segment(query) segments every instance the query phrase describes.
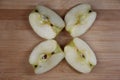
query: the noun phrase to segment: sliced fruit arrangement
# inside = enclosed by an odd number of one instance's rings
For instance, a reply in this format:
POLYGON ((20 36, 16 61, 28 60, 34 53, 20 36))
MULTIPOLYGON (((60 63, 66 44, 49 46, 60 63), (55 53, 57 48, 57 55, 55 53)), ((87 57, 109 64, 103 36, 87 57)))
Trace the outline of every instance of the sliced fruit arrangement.
POLYGON ((60 31, 64 28, 65 24, 61 17, 56 13, 50 9, 44 6, 39 5, 37 6, 36 7, 30 14, 29 17, 29 21, 31 26, 36 33, 41 37, 47 39, 51 39, 55 38, 57 34, 59 34, 60 31))
POLYGON ((41 37, 49 40, 42 42, 35 47, 31 53, 29 59, 29 63, 33 66, 35 74, 41 74, 46 72, 52 69, 53 68, 62 61, 62 60, 65 56, 66 61, 76 70, 79 72, 85 73, 89 73, 94 68, 97 63, 96 57, 94 52, 92 50, 88 45, 87 43, 86 43, 82 40, 76 37, 80 36, 86 32, 92 25, 96 18, 96 12, 94 12, 89 4, 81 4, 73 8, 66 14, 65 19, 65 23, 59 15, 50 9, 46 7, 39 5, 30 13, 29 17, 29 21, 31 26, 36 33, 41 37), (50 40, 56 37, 61 31, 64 27, 70 34, 74 39, 67 45, 65 47, 63 52, 59 45, 55 40, 50 40), (66 26, 65 28, 65 24, 66 22, 66 26))
POLYGON ((81 4, 73 8, 66 14, 65 18, 66 26, 66 30, 70 33, 72 37, 76 37, 81 35, 85 33, 91 26, 95 20, 96 19, 96 15, 97 15, 95 11, 92 10, 90 5, 88 4, 81 4))
POLYGON ((82 40, 78 38, 74 38, 67 46, 65 46, 64 50, 65 54, 65 58, 68 63, 76 70, 83 73, 89 73, 94 67, 97 63, 96 57, 94 53, 91 48, 86 44, 88 43, 86 43, 82 40))
POLYGON ((29 59, 29 63, 33 66, 34 70, 35 73, 38 74, 44 73, 50 70, 56 66, 56 65, 60 63, 60 61, 64 58, 64 54, 60 47, 55 40, 48 40, 43 42, 42 42, 34 48, 31 54, 30 55, 29 59))

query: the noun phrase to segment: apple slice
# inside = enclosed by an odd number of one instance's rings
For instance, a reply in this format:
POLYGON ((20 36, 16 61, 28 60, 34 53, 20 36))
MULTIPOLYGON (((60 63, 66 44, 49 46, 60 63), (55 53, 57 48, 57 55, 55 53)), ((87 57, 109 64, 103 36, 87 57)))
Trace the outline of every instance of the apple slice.
POLYGON ((32 11, 29 16, 29 21, 31 26, 36 33, 41 37, 47 39, 51 39, 55 38, 58 33, 64 28, 65 24, 61 17, 56 13, 50 9, 46 7, 39 5, 37 6, 36 6, 35 10, 32 11))
POLYGON ((33 66, 35 74, 36 73, 37 74, 41 74, 46 72, 50 70, 56 66, 56 65, 60 63, 60 61, 64 58, 64 54, 60 47, 55 40, 49 40, 42 42, 34 48, 31 54, 30 55, 29 59, 29 63, 33 66))
POLYGON ((73 8, 66 14, 65 18, 66 26, 66 30, 70 33, 72 37, 76 37, 81 35, 85 33, 91 26, 95 20, 96 18, 96 12, 95 12, 92 10, 90 5, 88 4, 81 4, 73 8))
POLYGON ((73 41, 72 41, 64 48, 65 56, 66 61, 76 70, 79 72, 85 73, 89 73, 97 63, 97 61, 94 53, 90 47, 82 40, 78 38, 74 38, 73 41))

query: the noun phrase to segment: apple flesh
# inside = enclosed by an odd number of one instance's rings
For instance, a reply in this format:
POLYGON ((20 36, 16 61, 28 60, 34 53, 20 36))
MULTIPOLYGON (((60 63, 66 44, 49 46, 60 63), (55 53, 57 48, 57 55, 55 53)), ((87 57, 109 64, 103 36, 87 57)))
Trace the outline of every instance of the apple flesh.
POLYGON ((69 11, 67 13, 65 16, 65 19, 66 27, 65 27, 67 31, 71 34, 72 37, 77 37, 83 35, 91 26, 94 22, 96 18, 96 14, 97 15, 95 11, 92 10, 90 5, 88 4, 81 4, 73 8, 69 11))
POLYGON ((60 31, 64 28, 65 24, 61 17, 56 13, 52 10, 44 6, 39 5, 37 6, 36 6, 35 10, 32 11, 29 16, 29 22, 33 30, 41 37, 47 39, 51 39, 55 38, 57 34, 59 34, 60 31))
POLYGON ((78 38, 74 38, 67 46, 65 46, 64 50, 65 54, 65 58, 68 63, 76 70, 79 72, 86 73, 92 72, 91 71, 95 66, 97 63, 96 57, 94 52, 92 50, 87 44, 88 43, 86 43, 82 40, 78 38))
POLYGON ((58 65, 56 64, 59 64, 62 60, 64 58, 64 54, 62 50, 55 40, 49 40, 42 42, 34 48, 30 55, 29 59, 29 63, 33 66, 35 74, 36 73, 37 74, 41 74, 46 72, 50 70, 56 66, 58 65))

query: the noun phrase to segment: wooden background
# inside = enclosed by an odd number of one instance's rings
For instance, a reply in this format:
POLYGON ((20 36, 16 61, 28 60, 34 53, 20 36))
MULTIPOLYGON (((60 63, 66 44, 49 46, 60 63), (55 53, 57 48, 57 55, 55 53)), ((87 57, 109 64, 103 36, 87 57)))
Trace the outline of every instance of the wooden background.
MULTIPOLYGON (((120 0, 0 0, 0 80, 120 80, 120 0), (97 65, 91 73, 87 74, 81 74, 77 72, 68 65, 64 59, 57 67, 56 67, 50 71, 44 74, 39 75, 35 75, 31 66, 28 62, 28 60, 30 53, 35 46, 39 43, 44 40, 34 33, 28 22, 28 16, 32 9, 38 4, 44 5, 49 7, 56 11, 57 13, 63 17, 68 10, 79 3, 90 3, 93 7, 93 9, 97 11, 98 15, 96 20, 92 27, 87 33, 80 37, 84 40, 89 43, 89 44, 95 52, 98 60, 98 64, 97 65)), ((65 44, 66 44, 72 39, 70 35, 64 30, 62 31, 56 39, 60 44, 63 48, 65 44)))

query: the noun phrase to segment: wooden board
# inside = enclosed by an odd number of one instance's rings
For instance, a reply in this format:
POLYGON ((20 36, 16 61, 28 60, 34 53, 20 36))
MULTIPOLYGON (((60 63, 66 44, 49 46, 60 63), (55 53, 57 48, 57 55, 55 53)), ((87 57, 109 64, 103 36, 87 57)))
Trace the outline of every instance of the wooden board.
MULTIPOLYGON (((0 0, 0 80, 120 80, 120 0, 0 0), (60 64, 50 71, 44 74, 39 75, 35 75, 31 66, 28 62, 28 60, 30 53, 35 46, 39 43, 44 40, 34 33, 28 22, 28 16, 32 9, 38 4, 44 5, 49 7, 56 11, 57 13, 63 17, 64 17, 66 12, 72 7, 78 4, 81 3, 87 3, 91 4, 96 11, 97 11, 98 15, 96 20, 92 27, 87 33, 80 37, 81 38, 87 42, 92 48, 95 52, 98 60, 98 64, 97 65, 91 73, 87 74, 81 74, 77 72, 68 65, 64 59, 60 64)), ((64 30, 62 31, 56 39, 60 44, 63 48, 65 44, 66 44, 73 38, 64 30)))

